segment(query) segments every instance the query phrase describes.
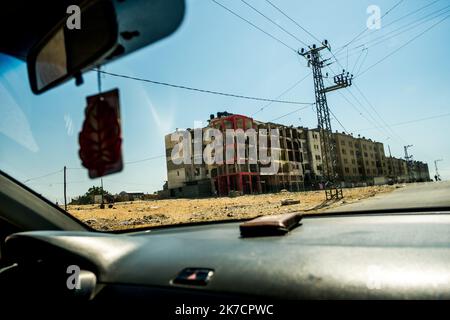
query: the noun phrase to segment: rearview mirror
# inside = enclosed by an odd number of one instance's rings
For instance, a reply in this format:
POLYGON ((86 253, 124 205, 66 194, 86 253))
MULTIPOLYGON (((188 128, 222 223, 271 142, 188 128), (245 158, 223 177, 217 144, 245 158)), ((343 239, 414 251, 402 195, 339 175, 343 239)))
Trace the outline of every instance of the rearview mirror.
POLYGON ((35 94, 39 94, 48 90, 53 87, 78 75, 86 68, 90 67, 105 56, 112 52, 117 42, 118 34, 118 28, 116 14, 113 4, 109 1, 103 0, 93 1, 84 7, 81 7, 78 15, 79 23, 77 27, 69 26, 67 20, 70 16, 66 17, 57 25, 31 49, 27 59, 28 72, 31 89, 35 94))

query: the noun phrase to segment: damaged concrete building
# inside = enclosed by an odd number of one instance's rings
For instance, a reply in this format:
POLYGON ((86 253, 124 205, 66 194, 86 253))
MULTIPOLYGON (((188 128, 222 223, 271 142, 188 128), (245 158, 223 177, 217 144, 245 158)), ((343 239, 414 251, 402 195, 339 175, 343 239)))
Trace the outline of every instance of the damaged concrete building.
MULTIPOLYGON (((258 121, 246 116, 220 112, 215 116, 211 114, 207 127, 180 131, 166 135, 165 140, 167 167, 167 188, 170 197, 205 197, 213 195, 226 196, 234 193, 243 194, 274 192, 284 189, 295 191, 317 189, 324 182, 320 135, 318 130, 301 127, 287 126, 275 123, 258 121), (258 141, 267 141, 267 145, 262 145, 249 137, 217 140, 210 136, 211 128, 224 135, 228 131, 245 133, 249 129, 257 133, 258 141), (203 151, 212 146, 210 142, 216 142, 216 147, 212 152, 213 156, 219 155, 223 161, 214 161, 209 163, 205 161, 203 151), (270 164, 263 162, 259 155, 263 154, 270 157, 273 152, 279 154, 270 164), (275 164, 276 172, 267 173, 265 169, 275 164), (257 157, 250 152, 250 150, 257 150, 257 157), (227 158, 230 149, 233 155, 227 158), (246 152, 239 152, 240 148, 246 152)), ((386 181, 390 177, 404 177, 403 173, 416 169, 414 180, 429 181, 428 166, 421 162, 416 162, 408 169, 405 160, 386 157, 383 144, 364 137, 355 137, 350 134, 335 132, 333 136, 336 142, 338 178, 343 187, 374 184, 378 181, 386 181)))

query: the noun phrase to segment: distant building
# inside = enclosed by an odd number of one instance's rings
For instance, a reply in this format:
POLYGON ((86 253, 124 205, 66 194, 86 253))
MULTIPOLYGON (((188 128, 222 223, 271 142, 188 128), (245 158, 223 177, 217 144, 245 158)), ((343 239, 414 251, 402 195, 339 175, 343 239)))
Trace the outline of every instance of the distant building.
POLYGON ((338 172, 339 180, 345 183, 350 182, 354 184, 360 182, 365 182, 369 184, 373 183, 374 178, 387 176, 388 172, 383 144, 364 137, 355 137, 350 134, 336 132, 334 135, 336 142, 338 165, 338 172))
POLYGON ((140 191, 123 191, 119 193, 119 197, 120 197, 122 201, 127 201, 142 200, 144 196, 144 193, 140 191))
POLYGON ((423 162, 419 161, 413 161, 412 164, 412 174, 414 181, 420 182, 429 181, 430 181, 429 169, 427 164, 423 162))

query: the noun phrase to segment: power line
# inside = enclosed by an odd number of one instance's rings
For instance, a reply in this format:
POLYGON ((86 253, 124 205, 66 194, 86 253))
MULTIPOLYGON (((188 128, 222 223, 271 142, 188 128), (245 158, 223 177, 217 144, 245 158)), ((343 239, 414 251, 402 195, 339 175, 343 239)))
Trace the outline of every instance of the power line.
POLYGON ((286 47, 291 50, 295 52, 296 52, 296 50, 287 44, 271 34, 265 31, 261 28, 241 16, 224 5, 220 3, 215 0, 210 0, 213 2, 229 12, 235 16, 249 24, 261 32, 262 32, 273 39, 286 47))
POLYGON ((364 50, 361 50, 360 54, 357 59, 352 69, 351 73, 354 74, 355 67, 357 66, 359 61, 361 57, 364 53, 364 50))
POLYGON ((267 16, 250 4, 244 0, 241 0, 241 3, 242 2, 259 14, 265 18, 280 29, 298 41, 302 44, 306 46, 307 46, 307 44, 296 36, 287 30, 282 26, 267 16))
POLYGON ((295 113, 299 111, 303 110, 309 107, 310 106, 308 106, 300 108, 288 113, 273 119, 268 122, 272 122, 280 119, 295 113))
MULTIPOLYGON (((374 121, 375 125, 379 125, 380 123, 368 110, 361 102, 353 93, 352 91, 348 90, 348 92, 359 105, 362 108, 366 111, 370 118, 374 121)), ((387 134, 387 136, 391 136, 393 134, 389 132, 384 128, 380 128, 385 130, 385 134, 387 134)), ((397 139, 401 142, 402 138, 395 134, 397 139)), ((380 127, 382 127, 381 125, 380 127)))
POLYGON ((394 54, 415 40, 438 25, 450 17, 450 14, 432 25, 411 39, 381 59, 367 68, 358 75, 358 77, 362 75, 374 67, 381 63, 394 54))
POLYGON ((24 181, 23 182, 23 183, 27 183, 27 182, 43 178, 59 173, 60 173, 64 170, 62 169, 55 171, 39 176, 27 179, 24 181))
MULTIPOLYGON (((153 156, 137 160, 124 162, 124 164, 132 164, 144 162, 166 157, 166 155, 156 155, 158 156, 153 156)), ((83 170, 87 168, 79 167, 67 167, 68 170, 83 170)))
MULTIPOLYGON (((356 75, 356 74, 360 74, 359 73, 367 58, 369 51, 368 53, 368 48, 366 48, 366 52, 362 61, 358 68, 357 72, 356 73, 352 73, 356 75)), ((364 52, 364 49, 363 50, 364 52)))
MULTIPOLYGON (((425 19, 429 16, 422 18, 414 23, 414 25, 408 24, 396 29, 385 35, 381 37, 379 37, 368 42, 366 43, 374 42, 376 42, 374 44, 369 47, 374 47, 402 34, 422 25, 434 19, 442 16, 448 14, 450 10, 447 10, 428 19, 425 19), (405 29, 388 37, 386 37, 386 36, 402 29, 403 29, 405 29)), ((446 9, 450 7, 450 5, 445 8, 446 9)), ((433 12, 431 15, 435 14, 435 12, 433 12)))
POLYGON ((377 125, 364 115, 355 104, 351 101, 340 91, 337 92, 343 97, 341 98, 343 98, 347 101, 349 105, 355 109, 357 113, 367 121, 372 124, 372 125, 377 126, 377 125))
MULTIPOLYGON (((366 42, 353 48, 352 50, 356 50, 356 52, 349 55, 347 57, 351 57, 359 53, 358 59, 364 51, 379 45, 387 41, 422 25, 432 20, 448 13, 450 10, 445 11, 440 13, 436 15, 435 14, 450 7, 450 4, 449 6, 442 8, 431 13, 419 19, 414 21, 410 24, 408 24, 391 31, 384 35, 366 42), (400 29, 405 29, 390 36, 389 35, 397 31, 402 30, 400 29), (379 41, 374 43, 369 46, 366 46, 370 43, 375 41, 379 41), (358 50, 361 46, 365 47, 361 50, 358 50), (429 16, 433 16, 431 18, 427 19, 429 16)), ((354 73, 355 77, 360 75, 360 71, 363 65, 362 62, 356 73, 354 73)), ((333 55, 337 63, 339 55, 333 55)), ((368 50, 367 53, 363 61, 364 63, 368 54, 368 50)), ((341 53, 341 58, 344 57, 341 53)))
MULTIPOLYGON (((369 106, 381 120, 381 122, 385 124, 391 133, 387 131, 385 132, 389 135, 393 134, 398 140, 400 142, 404 141, 404 139, 402 138, 388 126, 386 122, 373 106, 364 94, 359 88, 355 83, 355 85, 360 94, 369 106)), ((378 122, 356 97, 347 87, 348 91, 355 100, 361 107, 363 109, 366 111, 370 118, 372 118, 374 122, 378 124, 378 122)), ((331 52, 337 63, 342 67, 342 65, 333 53, 331 52)), ((386 129, 386 127, 380 126, 380 129, 386 129)), ((331 68, 328 69, 332 70, 331 68)), ((352 105, 355 107, 357 106, 352 105)), ((367 117, 366 120, 368 120, 367 117)))
MULTIPOLYGON (((400 122, 388 125, 391 127, 396 126, 400 126, 409 124, 414 123, 425 121, 439 118, 446 117, 450 116, 450 113, 446 113, 442 114, 433 116, 415 119, 402 122, 400 122)), ((381 127, 371 127, 369 128, 360 129, 357 131, 364 131, 378 129, 381 127)))
MULTIPOLYGON (((339 93, 358 111, 360 115, 364 117, 367 120, 375 125, 375 126, 378 125, 378 122, 372 115, 363 105, 352 92, 347 88, 350 94, 361 107, 369 116, 374 122, 370 121, 367 117, 363 116, 363 115, 359 109, 352 103, 340 92, 339 93)), ((383 122, 385 121, 382 118, 375 109, 366 98, 365 99, 378 115, 383 122)), ((330 51, 333 56, 338 64, 343 68, 342 64, 339 61, 334 54, 330 51)), ((399 140, 400 143, 403 139, 399 136, 391 129, 392 134, 394 134, 399 140)), ((384 132, 388 134, 388 136, 391 135, 388 131, 384 132)), ((329 69, 334 73, 332 69, 328 66, 329 69)))
POLYGON ((276 9, 278 11, 292 22, 296 25, 302 30, 308 34, 314 39, 320 43, 321 41, 305 28, 302 26, 296 21, 289 16, 283 11, 269 0, 266 0, 266 2, 276 9))
POLYGON ((349 133, 343 125, 335 115, 332 111, 330 107, 329 109, 330 114, 331 113, 333 117, 343 129, 345 133, 349 134, 349 133))
MULTIPOLYGON (((368 28, 364 28, 364 30, 363 30, 359 33, 351 40, 343 46, 337 50, 336 54, 337 54, 347 47, 365 33, 370 29, 368 28)), ((389 9, 376 21, 374 22, 378 22, 379 21, 393 10, 403 2, 405 0, 399 0, 394 6, 389 9)))
MULTIPOLYGON (((287 93, 292 90, 305 80, 311 73, 310 71, 309 73, 295 83, 291 86, 276 97, 275 99, 279 99, 279 98, 287 93)), ((270 102, 268 103, 262 107, 257 111, 250 115, 253 116, 261 112, 272 104, 274 102, 270 102)))
MULTIPOLYGON (((448 11, 440 12, 450 7, 450 5, 447 6, 432 12, 411 22, 404 25, 396 29, 392 30, 381 36, 374 39, 369 40, 361 44, 360 44, 350 50, 354 50, 358 51, 347 56, 350 57, 358 53, 359 48, 363 47, 367 48, 371 48, 383 43, 406 32, 408 32, 415 28, 436 18, 446 14, 450 11, 448 11), (375 43, 369 46, 368 45, 369 43, 375 43), (402 31, 395 33, 400 30, 402 31)), ((335 55, 343 58, 344 54, 339 55, 335 55)))
POLYGON ((157 159, 161 158, 165 158, 167 156, 165 155, 157 155, 159 156, 155 156, 142 159, 133 161, 125 162, 125 164, 132 164, 139 163, 143 162, 157 159))
POLYGON ((181 89, 210 94, 218 95, 237 98, 251 100, 271 102, 282 103, 286 104, 309 105, 314 104, 310 102, 302 102, 290 101, 278 100, 263 98, 247 96, 235 94, 216 91, 209 90, 190 87, 163 82, 147 79, 130 76, 125 75, 121 74, 113 73, 101 70, 99 72, 107 75, 138 81, 160 85, 181 89))
POLYGON ((365 46, 372 42, 376 42, 371 47, 375 46, 392 38, 406 32, 411 30, 414 28, 432 20, 438 17, 445 15, 448 11, 444 11, 450 7, 450 5, 442 8, 438 10, 432 12, 418 19, 408 23, 395 29, 390 31, 382 36, 370 40, 354 48, 356 49, 362 46, 365 46), (402 32, 394 33, 398 31, 404 29, 402 32), (388 36, 392 34, 395 35, 388 36))
MULTIPOLYGON (((393 21, 385 25, 383 25, 383 28, 384 30, 388 27, 401 20, 402 20, 407 17, 413 15, 413 14, 423 10, 424 9, 442 0, 436 0, 434 1, 411 12, 405 15, 400 17, 393 21)), ((360 38, 361 39, 368 37, 370 35, 366 35, 360 38)))
POLYGON ((391 128, 380 114, 373 105, 368 99, 365 94, 361 91, 359 87, 355 84, 355 88, 367 103, 369 106, 380 119, 383 124, 387 127, 392 134, 396 136, 401 140, 403 140, 397 133, 392 130, 392 128, 391 128))

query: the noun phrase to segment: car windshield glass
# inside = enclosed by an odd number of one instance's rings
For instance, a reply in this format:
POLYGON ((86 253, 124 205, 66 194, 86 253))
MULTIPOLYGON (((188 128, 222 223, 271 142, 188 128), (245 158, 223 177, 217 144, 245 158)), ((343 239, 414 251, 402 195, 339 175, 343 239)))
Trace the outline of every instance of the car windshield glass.
POLYGON ((450 24, 448 5, 440 1, 399 3, 385 0, 369 6, 353 0, 343 6, 333 1, 201 1, 187 0, 184 21, 174 34, 134 53, 83 74, 84 83, 78 87, 72 80, 37 96, 30 91, 26 62, 5 54, 0 54, 0 169, 90 226, 99 230, 118 230, 184 223, 250 218, 262 215, 295 212, 313 213, 448 205, 450 185, 445 181, 450 175, 449 119, 450 47, 447 40, 450 24), (93 155, 80 150, 88 96, 118 88, 119 92, 118 122, 121 132, 122 171, 91 179, 81 157, 93 155))

